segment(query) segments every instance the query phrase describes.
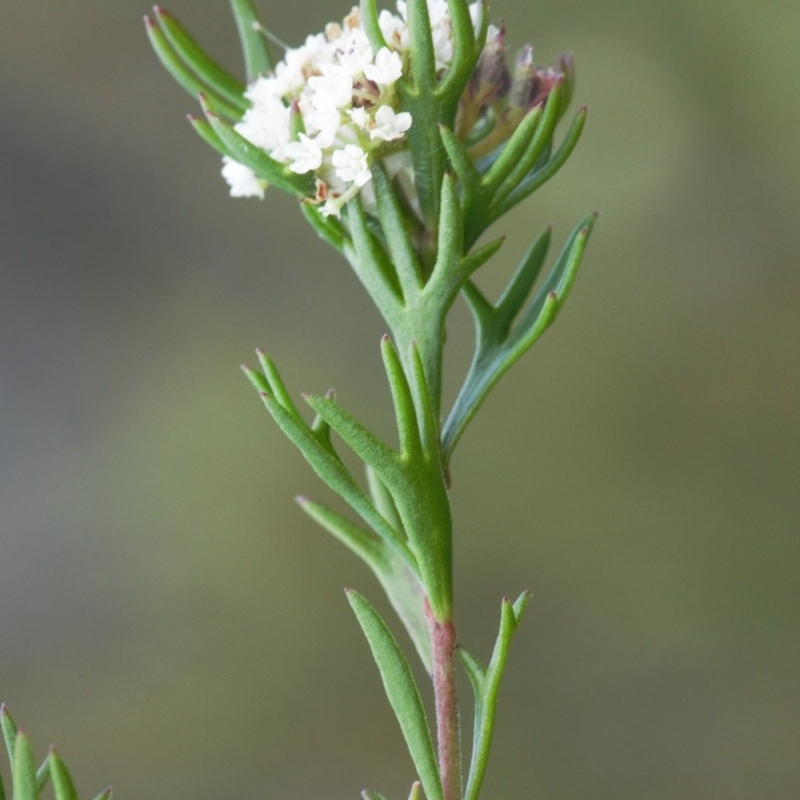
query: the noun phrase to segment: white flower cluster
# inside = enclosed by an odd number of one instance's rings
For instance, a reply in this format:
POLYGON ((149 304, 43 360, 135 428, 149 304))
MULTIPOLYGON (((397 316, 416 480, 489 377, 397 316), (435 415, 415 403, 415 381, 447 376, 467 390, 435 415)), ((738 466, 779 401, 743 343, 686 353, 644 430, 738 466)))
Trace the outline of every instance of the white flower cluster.
MULTIPOLYGON (((342 24, 329 23, 323 34, 309 36, 301 47, 288 50, 273 72, 250 83, 245 95, 252 105, 234 128, 244 137, 297 174, 312 173, 316 179, 317 195, 323 214, 338 214, 343 204, 365 187, 369 190, 372 162, 392 152, 386 163, 392 173, 411 165, 407 151, 403 152, 402 141, 412 124, 411 114, 398 109, 398 98, 393 84, 402 76, 409 43, 406 2, 397 0, 397 15, 383 9, 379 16, 379 25, 387 45, 375 53, 361 24, 359 8, 353 8, 342 24)), ((452 59, 453 50, 450 18, 446 0, 428 0, 437 69, 446 69, 452 59)), ((267 183, 246 166, 226 157, 222 172, 230 187, 232 197, 263 196, 267 183)))

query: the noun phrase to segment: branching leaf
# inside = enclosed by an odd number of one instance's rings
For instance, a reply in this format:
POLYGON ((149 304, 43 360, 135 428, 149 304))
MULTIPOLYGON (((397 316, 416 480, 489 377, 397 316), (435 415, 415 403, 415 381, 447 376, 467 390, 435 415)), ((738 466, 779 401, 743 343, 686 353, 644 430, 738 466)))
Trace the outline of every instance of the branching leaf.
POLYGON ((508 288, 496 307, 492 306, 472 284, 466 284, 464 295, 472 312, 476 327, 476 348, 470 368, 443 429, 442 440, 445 457, 448 461, 461 434, 483 401, 502 375, 528 350, 554 320, 567 297, 577 272, 595 217, 591 215, 580 222, 569 236, 550 273, 527 308, 512 326, 513 319, 520 310, 541 267, 548 241, 548 233, 541 235, 531 247, 513 276, 508 288))
POLYGON ((543 109, 541 103, 529 111, 503 147, 499 155, 495 158, 483 177, 481 183, 481 189, 489 199, 493 194, 508 177, 516 164, 518 164, 530 142, 541 120, 543 109))
POLYGON ((423 286, 421 265, 407 231, 407 218, 402 210, 390 181, 382 165, 378 162, 372 169, 373 177, 372 182, 374 187, 382 232, 406 302, 414 297, 423 286))
POLYGON ((390 320, 396 316, 398 308, 402 306, 403 293, 395 269, 381 243, 370 229, 367 222, 367 217, 361 205, 360 198, 356 197, 346 205, 346 216, 350 237, 345 253, 357 276, 364 286, 381 312, 385 319, 390 320))
POLYGON ((586 121, 587 110, 583 108, 577 113, 564 139, 556 152, 540 167, 534 170, 522 180, 505 199, 492 209, 490 216, 491 221, 496 220, 547 182, 557 173, 566 162, 577 144, 586 121))
POLYGON ((500 683, 505 667, 512 638, 519 624, 530 597, 529 592, 525 592, 512 604, 508 598, 504 598, 501 607, 501 618, 500 629, 488 668, 484 670, 477 661, 463 647, 458 650, 472 685, 475 697, 473 748, 469 772, 464 796, 464 800, 477 800, 482 785, 494 730, 497 702, 500 683))
POLYGON ((453 40, 453 58, 446 73, 436 91, 438 99, 447 109, 443 120, 449 124, 454 121, 458 103, 475 68, 481 52, 476 46, 474 29, 468 3, 464 0, 448 0, 453 40))
POLYGON ((491 204, 496 207, 518 186, 520 182, 537 163, 544 152, 551 143, 555 129, 560 117, 563 90, 562 85, 563 81, 559 80, 552 89, 546 100, 540 123, 536 125, 532 135, 525 149, 501 183, 493 192, 491 204))
POLYGON ((298 498, 299 504, 307 514, 359 557, 370 567, 386 593, 389 600, 408 632, 426 670, 430 672, 432 660, 429 636, 423 608, 424 591, 417 575, 409 569, 406 563, 384 542, 331 509, 305 498, 298 498))
POLYGON ((331 489, 345 500, 379 536, 391 544, 393 548, 406 562, 412 570, 416 570, 416 562, 406 543, 378 512, 339 459, 323 446, 307 425, 290 414, 270 394, 263 394, 262 400, 278 425, 300 451, 315 472, 331 489))
POLYGON ((399 440, 399 445, 401 457, 414 461, 422 459, 422 444, 420 440, 420 431, 417 419, 417 413, 408 380, 397 352, 388 335, 383 335, 381 342, 381 348, 385 370, 389 384, 394 408, 399 440))
POLYGON ((398 721, 427 798, 431 800, 443 800, 443 792, 431 735, 421 697, 409 665, 402 651, 383 620, 366 598, 352 590, 347 590, 347 597, 367 640, 381 675, 386 693, 398 721))
MULTIPOLYGON (((258 351, 263 373, 244 365, 243 370, 260 395, 263 403, 279 427, 296 446, 309 464, 326 485, 345 500, 379 537, 386 541, 416 575, 418 565, 403 537, 376 509, 334 450, 327 429, 321 422, 330 423, 322 413, 313 428, 306 424, 293 404, 274 364, 262 351, 258 351)), ((330 392, 325 398, 317 398, 321 404, 337 407, 330 392)))
POLYGON ((327 398, 311 395, 304 395, 304 399, 315 412, 328 423, 331 427, 364 463, 372 467, 390 488, 402 480, 401 465, 398 453, 383 442, 335 402, 327 398))

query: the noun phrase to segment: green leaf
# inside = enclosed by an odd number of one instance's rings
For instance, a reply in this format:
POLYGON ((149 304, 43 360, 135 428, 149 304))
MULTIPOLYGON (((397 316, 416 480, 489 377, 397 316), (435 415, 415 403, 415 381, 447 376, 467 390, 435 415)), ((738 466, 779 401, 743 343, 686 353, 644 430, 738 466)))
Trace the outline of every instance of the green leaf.
POLYGON ((0 800, 6 800, 6 795, 2 774, 0 774, 0 800))
POLYGON ((504 598, 501 607, 501 624, 489 666, 485 671, 466 650, 460 648, 459 653, 471 682, 475 697, 473 748, 469 772, 463 800, 477 800, 484 777, 494 730, 500 682, 504 671, 512 638, 519 624, 530 597, 529 592, 524 592, 513 605, 508 598, 504 598))
POLYGON ((422 448, 416 410, 410 387, 397 352, 389 336, 385 334, 381 340, 381 348, 384 366, 390 387, 395 414, 399 440, 399 445, 401 457, 413 460, 420 460, 422 456, 422 448))
POLYGON ((587 109, 583 108, 576 115, 567 134, 556 152, 540 168, 536 169, 523 179, 505 199, 492 209, 490 216, 492 221, 500 217, 539 188, 556 174, 566 162, 577 144, 585 124, 587 109))
POLYGON ((411 79, 417 94, 426 97, 432 97, 435 89, 436 77, 435 55, 428 6, 428 0, 407 0, 407 17, 409 36, 409 48, 411 60, 411 79))
POLYGON ((284 165, 271 158, 266 152, 243 137, 225 120, 213 111, 205 99, 201 97, 201 103, 208 122, 231 158, 253 170, 260 177, 268 181, 284 191, 305 198, 314 194, 314 182, 310 176, 294 174, 284 165))
POLYGON ((249 105, 244 96, 245 87, 243 83, 235 78, 208 55, 170 12, 156 6, 154 10, 155 18, 174 52, 199 79, 217 95, 224 98, 233 106, 238 108, 241 116, 249 105))
POLYGON ((402 305, 402 290, 394 266, 380 241, 370 227, 359 196, 347 203, 346 210, 346 221, 349 229, 351 248, 346 248, 345 253, 358 278, 364 286, 385 319, 392 319, 402 305))
POLYGON ((51 758, 49 752, 48 755, 44 760, 37 770, 36 775, 38 793, 41 794, 51 777, 50 766, 50 762, 51 758))
MULTIPOLYGON (((399 454, 383 442, 337 404, 327 399, 316 396, 305 396, 306 401, 331 427, 364 463, 372 468, 391 494, 401 520, 430 602, 431 609, 438 621, 449 619, 452 603, 452 550, 450 508, 437 446, 432 454, 417 448, 420 457, 412 458, 414 453, 399 454)), ((425 422, 426 436, 430 437, 431 422, 425 422)), ((403 421, 403 427, 411 427, 403 421)))
POLYGON ((340 221, 332 216, 324 217, 316 206, 310 202, 302 202, 300 206, 301 211, 318 236, 340 253, 344 254, 347 235, 340 221))
POLYGON ((411 348, 412 375, 411 388, 413 396, 413 402, 416 409, 418 429, 422 455, 428 460, 438 460, 439 452, 439 426, 433 407, 433 402, 428 389, 424 366, 421 355, 416 343, 412 341, 411 348))
POLYGON ((364 597, 353 590, 347 590, 347 597, 367 640, 381 675, 386 693, 399 724, 428 800, 443 800, 443 792, 431 735, 420 695, 408 662, 388 628, 375 609, 364 597))
POLYGON ((189 114, 187 117, 194 130, 200 137, 204 141, 214 149, 222 156, 229 156, 229 151, 222 142, 206 119, 189 114))
POLYGON ((112 788, 109 786, 96 795, 92 800, 110 800, 112 796, 112 788))
POLYGON ((463 257, 462 266, 462 272, 465 277, 468 277, 492 258, 497 253, 504 243, 506 238, 505 236, 501 236, 463 257))
POLYGON ((426 670, 430 670, 432 661, 429 636, 423 608, 424 591, 417 575, 408 568, 407 564, 382 541, 331 509, 305 498, 297 498, 302 509, 322 527, 329 532, 365 562, 379 581, 392 605, 408 632, 426 670))
POLYGON ((0 728, 2 731, 5 745, 8 755, 9 762, 13 764, 14 758, 14 748, 18 730, 18 726, 4 703, 0 707, 0 728))
POLYGON ((376 0, 360 0, 359 4, 361 17, 361 25, 368 38, 373 51, 377 53, 381 48, 388 47, 379 24, 379 15, 376 0))
POLYGON ((514 132, 505 144, 481 180, 481 190, 487 197, 491 197, 500 186, 508 177, 516 164, 518 164, 530 142, 541 120, 543 109, 541 103, 528 111, 514 132))
POLYGON ((63 761, 54 749, 51 748, 50 755, 50 768, 52 777, 55 800, 78 800, 78 796, 71 777, 67 768, 63 761))
POLYGON ((462 203, 466 215, 475 202, 481 186, 481 176, 466 151, 462 143, 448 127, 440 124, 440 133, 443 145, 452 166, 460 182, 462 191, 462 203))
POLYGON ((252 0, 230 0, 232 11, 235 19, 244 57, 248 84, 261 75, 265 75, 274 68, 274 61, 270 52, 268 43, 262 33, 263 28, 252 0))
POLYGON ((399 455, 340 406, 328 398, 311 395, 304 395, 304 399, 315 412, 328 423, 331 427, 364 463, 370 465, 391 489, 392 485, 402 480, 401 465, 399 455))
POLYGON ((464 244, 464 219, 453 176, 445 175, 442 181, 440 215, 438 237, 438 257, 432 280, 436 279, 436 273, 452 269, 452 265, 459 264, 465 249, 464 244))
POLYGON ((591 215, 579 223, 569 236, 550 273, 527 308, 512 327, 513 318, 519 312, 541 267, 550 236, 546 231, 533 244, 517 269, 497 307, 492 306, 472 284, 465 285, 464 296, 471 309, 476 327, 476 348, 470 368, 443 429, 442 438, 443 451, 447 462, 457 442, 467 425, 498 380, 535 342, 554 320, 566 300, 578 270, 596 215, 591 215))
POLYGON ((539 234, 521 260, 507 287, 496 305, 496 323, 503 340, 507 335, 513 322, 525 303, 539 275, 549 248, 552 229, 548 227, 539 234))
POLYGON ((372 182, 375 192, 379 217, 384 238, 401 287, 403 296, 406 302, 417 295, 423 284, 421 267, 415 248, 411 242, 407 228, 407 219, 404 215, 390 181, 382 165, 378 162, 373 168, 373 177, 372 182))
POLYGON ((448 0, 453 42, 453 57, 447 71, 436 90, 438 99, 447 109, 442 119, 449 127, 454 123, 459 101, 468 83, 480 56, 480 49, 476 48, 475 33, 468 3, 464 0, 448 0))
POLYGON ((288 412, 270 394, 261 394, 262 401, 280 428, 295 445, 318 476, 335 492, 344 499, 379 536, 387 541, 412 570, 416 572, 416 562, 406 543, 401 537, 377 511, 338 457, 333 454, 321 443, 308 426, 288 412))
POLYGON ((257 348, 256 353, 263 372, 262 373, 267 383, 267 391, 272 394, 284 409, 297 419, 300 419, 299 411, 293 402, 290 395, 274 362, 263 349, 257 348))
POLYGON ((18 731, 14 746, 14 755, 12 763, 12 784, 14 791, 14 800, 38 800, 38 790, 36 774, 35 760, 29 737, 22 731, 18 731))
POLYGON ((544 109, 541 117, 541 121, 535 128, 529 142, 521 155, 514 163, 512 168, 502 182, 493 192, 492 205, 498 205, 514 190, 537 163, 539 159, 551 142, 555 129, 560 117, 562 93, 563 95, 562 81, 558 81, 553 87, 544 104, 544 109))
POLYGON ((165 68, 181 87, 194 97, 204 93, 208 107, 216 113, 222 114, 237 121, 242 115, 242 108, 240 104, 233 104, 224 95, 220 95, 213 87, 201 78, 175 53, 166 36, 156 21, 146 15, 144 19, 148 38, 157 56, 165 68))

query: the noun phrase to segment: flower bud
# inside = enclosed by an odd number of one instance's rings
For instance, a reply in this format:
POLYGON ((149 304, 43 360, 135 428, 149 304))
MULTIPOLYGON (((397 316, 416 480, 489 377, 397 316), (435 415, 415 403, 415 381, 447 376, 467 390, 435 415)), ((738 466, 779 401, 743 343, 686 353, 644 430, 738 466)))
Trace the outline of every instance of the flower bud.
POLYGON ((509 106, 525 110, 532 108, 546 99, 554 85, 560 77, 560 73, 552 69, 543 69, 536 66, 533 60, 533 46, 529 43, 518 53, 509 98, 509 106))
POLYGON ((469 90, 472 100, 477 107, 484 107, 491 99, 505 96, 508 92, 511 81, 511 77, 506 64, 505 28, 502 23, 499 27, 489 26, 486 43, 470 81, 469 90))

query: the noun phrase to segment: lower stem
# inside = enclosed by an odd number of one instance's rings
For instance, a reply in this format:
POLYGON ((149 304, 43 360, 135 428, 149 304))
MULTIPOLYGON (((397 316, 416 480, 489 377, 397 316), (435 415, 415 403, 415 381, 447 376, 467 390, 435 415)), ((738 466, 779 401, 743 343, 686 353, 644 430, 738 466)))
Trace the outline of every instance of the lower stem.
POLYGON ((444 800, 460 800, 462 789, 462 769, 459 713, 456 680, 455 660, 456 656, 456 630, 451 620, 439 622, 427 608, 432 648, 432 677, 435 701, 439 769, 442 783, 444 800))

